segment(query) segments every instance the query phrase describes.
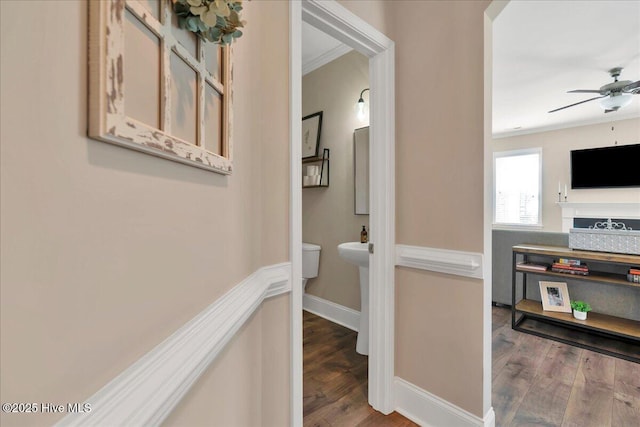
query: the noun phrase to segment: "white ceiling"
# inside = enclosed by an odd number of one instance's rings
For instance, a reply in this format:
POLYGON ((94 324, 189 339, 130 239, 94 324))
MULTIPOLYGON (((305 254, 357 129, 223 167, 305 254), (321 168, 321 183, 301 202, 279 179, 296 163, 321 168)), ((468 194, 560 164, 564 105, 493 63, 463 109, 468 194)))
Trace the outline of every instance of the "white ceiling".
POLYGON ((565 93, 575 89, 596 89, 613 81, 607 71, 614 67, 624 67, 620 80, 640 81, 640 1, 631 0, 617 1, 530 1, 511 1, 493 22, 493 132, 496 137, 627 118, 640 117, 640 95, 635 95, 631 104, 615 112, 605 114, 596 100, 553 113, 547 111, 597 96, 593 94, 565 93))
POLYGON ((303 21, 302 24, 302 74, 304 75, 336 59, 352 50, 351 48, 309 24, 303 21))
MULTIPOLYGON (((597 94, 570 94, 565 92, 576 89, 597 89, 613 81, 607 71, 615 67, 624 67, 620 80, 640 81, 640 0, 541 0, 512 0, 494 21, 493 30, 493 135, 499 137, 636 117, 640 117, 640 95, 635 95, 631 104, 615 112, 605 114, 597 100, 553 113, 547 111, 597 96, 597 94)), ((302 53, 303 75, 351 50, 340 42, 303 22, 302 35, 302 53)))

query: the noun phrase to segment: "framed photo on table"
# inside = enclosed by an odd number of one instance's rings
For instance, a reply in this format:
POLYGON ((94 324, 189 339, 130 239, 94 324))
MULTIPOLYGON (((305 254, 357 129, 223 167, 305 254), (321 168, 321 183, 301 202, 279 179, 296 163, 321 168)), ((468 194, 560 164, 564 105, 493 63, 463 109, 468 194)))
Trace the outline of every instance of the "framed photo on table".
POLYGON ((322 122, 322 111, 306 116, 302 118, 302 134, 301 145, 302 159, 318 157, 322 122))
POLYGON ((548 311, 563 312, 572 313, 567 285, 565 282, 558 282, 540 281, 539 283, 543 310, 548 311))

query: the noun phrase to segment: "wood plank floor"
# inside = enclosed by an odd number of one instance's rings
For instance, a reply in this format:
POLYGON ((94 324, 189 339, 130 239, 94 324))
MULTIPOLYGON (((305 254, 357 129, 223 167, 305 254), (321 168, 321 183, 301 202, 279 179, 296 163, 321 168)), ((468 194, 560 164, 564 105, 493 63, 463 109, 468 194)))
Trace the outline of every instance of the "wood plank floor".
POLYGON ((640 426, 640 364, 635 363, 520 332, 511 329, 510 309, 493 307, 493 375, 492 402, 496 415, 496 426, 504 427, 517 426, 636 427, 640 426))
POLYGON ((387 416, 373 410, 368 404, 367 398, 368 376, 368 358, 355 352, 357 334, 353 331, 305 311, 303 311, 303 420, 304 426, 416 426, 416 424, 395 412, 387 416))
MULTIPOLYGON (((640 427, 640 364, 626 361, 513 330, 510 324, 510 309, 493 307, 493 358, 492 405, 496 412, 496 427, 529 426, 597 427, 640 427)), ((367 403, 367 357, 355 353, 356 332, 304 311, 304 426, 415 426, 416 424, 396 413, 385 416, 373 410, 367 403)))

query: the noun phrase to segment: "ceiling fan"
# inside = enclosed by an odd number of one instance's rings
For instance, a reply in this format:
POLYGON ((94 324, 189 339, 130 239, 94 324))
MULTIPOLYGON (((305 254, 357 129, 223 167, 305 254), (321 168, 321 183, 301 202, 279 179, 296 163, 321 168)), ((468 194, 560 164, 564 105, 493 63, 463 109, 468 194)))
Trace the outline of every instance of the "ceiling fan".
POLYGON ((566 93, 597 93, 601 95, 599 96, 565 106, 549 111, 551 113, 594 100, 601 99, 600 104, 605 113, 613 112, 629 104, 632 100, 631 95, 640 94, 640 81, 633 82, 629 80, 619 81, 618 79, 623 69, 622 67, 616 67, 608 71, 615 82, 607 84, 596 90, 573 90, 566 93))

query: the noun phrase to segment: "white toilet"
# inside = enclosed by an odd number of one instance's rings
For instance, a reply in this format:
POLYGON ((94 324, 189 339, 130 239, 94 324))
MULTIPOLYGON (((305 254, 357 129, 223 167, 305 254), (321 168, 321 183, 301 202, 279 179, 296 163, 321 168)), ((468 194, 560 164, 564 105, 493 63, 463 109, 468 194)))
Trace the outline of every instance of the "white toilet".
POLYGON ((321 246, 309 243, 302 242, 302 275, 303 279, 302 284, 304 293, 308 279, 318 277, 319 262, 319 258, 320 254, 321 246))

